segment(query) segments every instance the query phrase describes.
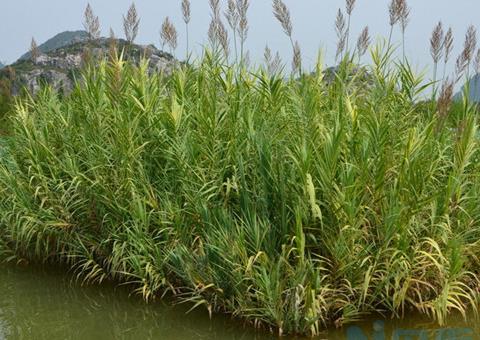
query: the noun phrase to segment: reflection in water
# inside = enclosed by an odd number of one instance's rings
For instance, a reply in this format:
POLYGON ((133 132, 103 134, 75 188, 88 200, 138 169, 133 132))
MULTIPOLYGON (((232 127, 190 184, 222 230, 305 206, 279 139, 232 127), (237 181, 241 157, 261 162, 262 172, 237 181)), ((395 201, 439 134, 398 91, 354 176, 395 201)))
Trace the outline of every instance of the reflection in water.
MULTIPOLYGON (((21 339, 79 339, 83 340, 94 339, 154 339, 177 340, 209 339, 262 340, 277 339, 273 335, 257 332, 225 316, 217 315, 211 320, 206 312, 200 310, 187 314, 188 306, 172 306, 164 302, 157 302, 147 305, 141 299, 129 296, 126 289, 120 289, 110 285, 81 287, 64 274, 62 270, 47 270, 1 266, 0 271, 0 340, 21 339)), ((391 320, 385 321, 374 318, 340 330, 332 330, 317 339, 344 340, 362 340, 366 339, 383 340, 395 339, 402 340, 445 340, 449 339, 464 340, 480 339, 480 325, 472 321, 466 324, 460 316, 451 318, 447 327, 441 328, 427 319, 417 316, 411 316, 405 320, 391 320)))
POLYGON ((147 305, 141 299, 129 296, 125 290, 106 285, 81 287, 73 282, 60 271, 46 271, 24 268, 0 267, 0 339, 145 339, 273 339, 274 337, 267 334, 257 334, 252 330, 244 327, 227 317, 219 316, 210 320, 207 313, 200 311, 186 314, 186 306, 171 306, 165 303, 158 302, 147 305))

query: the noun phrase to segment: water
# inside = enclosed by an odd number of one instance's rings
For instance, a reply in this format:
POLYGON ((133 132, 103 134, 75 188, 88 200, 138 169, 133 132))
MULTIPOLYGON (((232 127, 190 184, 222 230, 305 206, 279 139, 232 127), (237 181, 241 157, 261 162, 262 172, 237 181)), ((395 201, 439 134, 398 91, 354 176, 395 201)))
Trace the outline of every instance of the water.
MULTIPOLYGON (((217 315, 210 319, 205 311, 199 310, 186 314, 190 306, 170 304, 158 301, 147 305, 139 297, 130 296, 126 290, 109 284, 100 286, 82 286, 76 283, 60 269, 50 270, 23 267, 0 266, 0 339, 52 339, 102 339, 155 339, 176 340, 217 339, 221 340, 238 339, 249 339, 264 340, 277 339, 272 335, 256 331, 227 316, 217 315)), ((442 329, 434 324, 418 317, 413 317, 402 321, 383 321, 373 318, 357 325, 323 334, 318 339, 335 339, 361 340, 365 339, 384 340, 390 339, 413 340, 479 339, 480 329, 476 322, 465 323, 460 317, 453 317, 447 328, 442 329)))

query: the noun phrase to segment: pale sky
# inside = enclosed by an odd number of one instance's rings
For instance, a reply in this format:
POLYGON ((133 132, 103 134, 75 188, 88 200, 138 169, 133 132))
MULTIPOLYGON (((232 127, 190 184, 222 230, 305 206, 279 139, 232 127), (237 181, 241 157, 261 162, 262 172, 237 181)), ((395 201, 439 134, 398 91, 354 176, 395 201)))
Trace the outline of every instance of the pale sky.
MULTIPOLYGON (((96 14, 100 17, 103 35, 107 35, 111 26, 118 36, 122 36, 122 16, 131 4, 130 0, 0 0, 0 60, 11 63, 27 50, 33 35, 39 44, 61 31, 82 29, 82 15, 88 1, 96 14)), ((407 30, 407 52, 411 61, 419 70, 430 66, 429 39, 433 27, 440 20, 447 26, 452 26, 455 37, 455 54, 459 52, 467 26, 478 23, 480 8, 480 0, 407 0, 412 9, 410 24, 407 30)), ((337 9, 344 8, 344 0, 284 0, 291 11, 294 30, 294 39, 298 40, 302 48, 304 63, 308 67, 314 64, 318 50, 321 48, 325 51, 327 64, 332 64, 336 46, 336 39, 333 26, 337 9)), ((290 64, 291 56, 289 41, 283 34, 279 24, 273 16, 271 9, 272 0, 251 0, 249 15, 250 29, 247 45, 253 62, 261 62, 265 44, 268 44, 273 51, 279 50, 286 63, 290 64)), ((170 16, 179 33, 179 46, 176 53, 177 58, 183 58, 185 51, 185 32, 180 10, 180 0, 136 0, 135 4, 141 17, 139 35, 136 42, 142 44, 153 43, 159 47, 159 30, 165 17, 170 16)), ((387 36, 389 27, 387 7, 390 0, 357 0, 356 6, 352 19, 352 40, 356 40, 359 32, 367 24, 373 37, 387 36)), ((192 20, 190 26, 190 44, 198 50, 206 40, 210 14, 208 7, 208 0, 192 0, 192 20)), ((395 38, 398 43, 400 36, 397 28, 395 38)), ((226 0, 220 0, 225 7, 226 0)))

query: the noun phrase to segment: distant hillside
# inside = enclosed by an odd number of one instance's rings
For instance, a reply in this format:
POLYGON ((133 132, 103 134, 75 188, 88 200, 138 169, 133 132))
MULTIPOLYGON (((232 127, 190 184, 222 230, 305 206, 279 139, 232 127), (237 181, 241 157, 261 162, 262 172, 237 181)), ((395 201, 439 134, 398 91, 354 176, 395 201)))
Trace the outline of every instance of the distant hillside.
MULTIPOLYGON (((81 31, 67 31, 60 33, 56 35, 39 46, 39 50, 43 53, 47 53, 66 46, 86 41, 88 38, 87 32, 79 30, 81 31)), ((18 59, 21 60, 25 60, 30 58, 30 52, 27 52, 18 59)))
POLYGON ((5 65, 1 62, 0 63, 0 69, 2 69, 5 65))
MULTIPOLYGON (((70 32, 64 32, 47 41, 45 49, 53 49, 41 54, 35 61, 30 58, 19 60, 0 71, 0 81, 7 82, 11 95, 18 95, 24 88, 33 94, 37 93, 43 84, 48 84, 61 93, 69 93, 73 88, 74 82, 83 64, 86 50, 96 60, 102 60, 110 54, 111 40, 108 38, 101 38, 94 41, 88 41, 70 32), (66 44, 68 40, 60 37, 70 37, 70 43, 62 47, 52 48, 61 44, 66 44)), ((125 51, 124 58, 138 65, 142 57, 148 56, 150 73, 162 71, 168 74, 177 62, 170 54, 160 51, 152 45, 144 46, 134 44, 130 46, 124 39, 116 39, 115 43, 118 49, 125 51)))
MULTIPOLYGON (((480 102, 480 74, 477 74, 470 79, 469 90, 469 95, 470 101, 478 103, 480 102)), ((466 85, 467 84, 463 85, 461 89, 455 96, 455 100, 461 100, 464 92, 465 90, 466 85)))

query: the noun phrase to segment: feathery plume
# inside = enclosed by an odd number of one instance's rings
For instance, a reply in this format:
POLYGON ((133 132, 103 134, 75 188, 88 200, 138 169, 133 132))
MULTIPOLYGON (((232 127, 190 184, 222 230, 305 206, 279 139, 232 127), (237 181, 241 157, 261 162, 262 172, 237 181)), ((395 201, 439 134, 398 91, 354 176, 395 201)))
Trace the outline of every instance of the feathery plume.
POLYGON ((438 64, 443 55, 444 33, 443 28, 441 20, 435 27, 432 33, 430 40, 430 53, 435 64, 438 64))
POLYGON ((215 20, 213 17, 209 25, 208 36, 209 40, 211 44, 215 49, 219 46, 221 47, 226 57, 228 58, 229 52, 229 44, 228 33, 223 23, 220 19, 215 20))
POLYGON ((388 45, 390 48, 393 32, 394 26, 397 24, 401 17, 401 8, 400 1, 403 1, 401 0, 391 0, 391 1, 388 7, 390 21, 389 19, 390 29, 388 41, 388 45))
POLYGON ((397 24, 400 19, 399 6, 398 0, 391 0, 389 6, 390 26, 393 26, 397 24))
POLYGON ((189 0, 182 0, 181 6, 182 16, 183 20, 185 24, 186 38, 186 55, 188 58, 189 52, 189 25, 191 18, 191 5, 189 0))
POLYGON ((356 0, 346 0, 346 13, 350 16, 352 14, 355 4, 356 0))
POLYGON ((270 75, 274 75, 278 73, 280 71, 281 67, 281 58, 278 52, 276 52, 275 56, 272 56, 272 52, 270 48, 266 45, 264 53, 264 57, 267 68, 268 74, 270 75))
POLYGON ((457 58, 456 62, 455 69, 456 82, 458 82, 463 76, 466 71, 468 77, 468 71, 477 45, 476 30, 474 26, 470 25, 467 30, 464 43, 463 49, 461 53, 457 58))
POLYGON ((140 19, 138 16, 136 8, 134 3, 133 2, 129 9, 126 18, 124 15, 123 19, 123 23, 125 36, 129 44, 132 44, 135 40, 138 33, 139 23, 140 23, 140 19))
POLYGON ((292 30, 293 30, 290 16, 290 12, 288 8, 282 0, 274 0, 273 3, 273 11, 274 15, 280 23, 285 34, 291 39, 292 35, 292 30))
POLYGON ((272 54, 271 50, 268 45, 266 45, 264 51, 264 58, 266 63, 269 64, 271 62, 272 58, 272 54))
POLYGON ((468 60, 466 54, 462 52, 457 58, 455 65, 455 83, 457 83, 462 77, 468 66, 468 60))
POLYGON ((235 60, 239 59, 238 58, 237 43, 237 32, 239 24, 239 20, 240 20, 235 0, 228 0, 227 7, 227 9, 225 13, 225 17, 229 26, 231 29, 233 33, 234 46, 235 52, 235 60))
POLYGON ((227 9, 225 13, 225 17, 227 20, 227 22, 230 27, 233 31, 237 30, 237 29, 239 22, 239 14, 237 10, 237 8, 235 0, 228 0, 227 7, 227 9))
POLYGON ((188 0, 182 0, 181 6, 182 12, 183 22, 184 20, 185 24, 189 24, 189 23, 191 19, 191 8, 190 1, 188 0))
POLYGON ((349 48, 350 28, 351 24, 351 18, 355 4, 356 0, 346 0, 346 12, 348 16, 348 20, 346 34, 346 49, 348 52, 349 48))
POLYGON ((95 16, 95 15, 89 3, 87 6, 84 13, 84 20, 83 25, 89 37, 89 39, 94 40, 98 39, 100 36, 100 22, 98 16, 95 16))
POLYGON ((117 52, 117 40, 114 32, 112 28, 110 28, 109 33, 109 55, 111 59, 113 59, 117 52))
POLYGON ((445 35, 444 42, 443 41, 444 51, 444 62, 447 63, 453 49, 453 41, 454 43, 452 28, 450 27, 445 35))
POLYGON ((174 26, 171 22, 168 16, 167 16, 164 21, 162 25, 162 28, 160 34, 162 42, 162 49, 166 44, 170 47, 172 54, 175 49, 176 49, 177 45, 177 32, 174 26))
POLYGON ((357 50, 359 57, 362 57, 366 52, 371 42, 371 39, 369 33, 369 29, 367 25, 362 31, 357 41, 357 50))
POLYGON ((445 35, 443 43, 444 53, 444 58, 443 75, 442 80, 445 80, 447 64, 450 58, 452 50, 453 50, 453 43, 454 41, 452 28, 450 27, 445 35))
POLYGON ((397 1, 397 5, 401 27, 403 32, 405 32, 409 22, 409 18, 410 12, 411 10, 406 1, 407 0, 399 0, 397 1))
POLYGON ((30 56, 33 63, 36 63, 40 55, 40 51, 37 44, 35 39, 32 37, 31 41, 30 50, 30 56))
POLYGON ((229 54, 229 42, 228 33, 223 23, 224 22, 218 21, 217 26, 217 30, 218 40, 221 46, 223 51, 226 58, 228 58, 229 54))
POLYGON ((294 73, 298 73, 300 76, 301 72, 301 67, 302 61, 300 45, 299 44, 297 40, 294 45, 294 49, 292 65, 292 69, 294 73))
POLYGON ((217 20, 220 16, 220 5, 219 0, 209 0, 209 2, 210 8, 212 12, 212 16, 214 20, 217 20))
POLYGON ((441 126, 447 116, 450 109, 453 98, 454 82, 448 79, 443 82, 440 92, 440 95, 437 102, 437 113, 439 117, 441 126))
POLYGON ((465 35, 464 51, 465 57, 469 64, 472 60, 473 56, 477 44, 476 29, 473 25, 470 25, 467 30, 466 37, 465 35))
POLYGON ((241 56, 243 56, 244 50, 244 45, 246 41, 249 29, 248 18, 247 13, 248 15, 248 11, 250 4, 249 0, 236 0, 236 6, 239 19, 238 28, 238 35, 240 39, 241 47, 241 56))
POLYGON ((344 16, 340 8, 337 13, 335 24, 335 29, 338 40, 337 44, 336 59, 337 61, 340 55, 341 56, 342 56, 345 48, 346 38, 346 32, 345 27, 346 24, 344 16))
POLYGON ((410 9, 406 1, 407 0, 397 0, 397 4, 402 34, 402 47, 403 59, 405 60, 406 57, 405 52, 405 34, 409 21, 410 9))
POLYGON ((437 95, 436 94, 436 85, 438 65, 439 62, 442 57, 443 52, 444 34, 443 27, 441 21, 434 27, 430 40, 430 53, 434 62, 433 81, 433 96, 437 95))

